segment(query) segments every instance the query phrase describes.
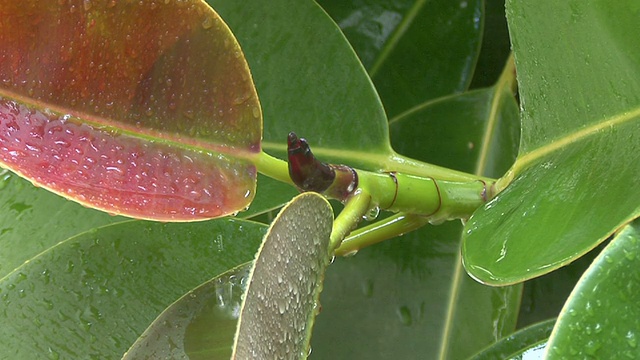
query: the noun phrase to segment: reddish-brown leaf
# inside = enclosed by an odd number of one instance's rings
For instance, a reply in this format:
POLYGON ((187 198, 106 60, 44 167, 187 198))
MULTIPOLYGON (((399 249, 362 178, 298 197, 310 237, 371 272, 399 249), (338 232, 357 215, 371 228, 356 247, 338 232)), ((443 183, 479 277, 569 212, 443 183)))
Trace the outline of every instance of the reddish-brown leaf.
POLYGON ((0 163, 39 185, 83 204, 113 213, 146 219, 184 221, 222 216, 245 208, 254 196, 256 172, 253 162, 259 152, 262 127, 261 111, 250 73, 242 51, 227 26, 207 4, 201 1, 29 0, 0 0, 0 163))

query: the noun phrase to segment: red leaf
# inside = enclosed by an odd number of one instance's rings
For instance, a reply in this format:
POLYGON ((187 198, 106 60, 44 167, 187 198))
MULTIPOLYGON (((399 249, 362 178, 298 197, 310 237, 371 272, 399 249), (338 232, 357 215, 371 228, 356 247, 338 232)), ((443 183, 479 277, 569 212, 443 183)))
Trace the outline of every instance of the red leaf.
POLYGON ((260 150, 261 110, 247 64, 236 40, 223 22, 205 3, 198 1, 125 2, 113 1, 30 1, 5 1, 0 7, 0 163, 37 184, 83 204, 117 214, 157 220, 191 220, 221 216, 243 209, 251 202, 255 188, 256 171, 253 162, 260 150))

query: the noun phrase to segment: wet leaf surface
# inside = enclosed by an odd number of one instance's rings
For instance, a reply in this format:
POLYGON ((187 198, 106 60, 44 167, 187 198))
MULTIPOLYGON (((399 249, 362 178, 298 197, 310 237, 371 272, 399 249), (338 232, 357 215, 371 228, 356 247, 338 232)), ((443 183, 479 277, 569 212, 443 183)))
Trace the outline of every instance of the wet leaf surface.
POLYGON ((640 140, 640 80, 636 75, 640 70, 640 53, 631 34, 636 22, 625 6, 611 8, 603 2, 572 1, 560 3, 550 1, 544 5, 510 1, 507 8, 515 55, 523 111, 521 150, 517 161, 505 180, 513 179, 504 191, 473 215, 465 228, 464 259, 468 272, 481 281, 493 284, 510 284, 541 275, 563 266, 588 252, 613 233, 616 229, 640 215, 640 140))
POLYGON ((379 0, 357 1, 323 0, 318 2, 330 14, 343 31, 370 75, 382 99, 388 116, 392 118, 428 100, 466 90, 473 74, 481 41, 483 18, 483 3, 479 1, 455 1, 445 0, 427 1, 405 0, 379 0))
POLYGON ((91 229, 85 232, 61 241, 30 258, 0 279, 0 298, 4 316, 3 325, 0 329, 0 358, 31 358, 34 354, 62 358, 80 358, 84 357, 119 358, 165 308, 189 291, 211 278, 252 259, 258 246, 259 239, 266 230, 266 226, 240 220, 223 219, 214 221, 184 224, 164 224, 133 220, 91 229))
POLYGON ((234 37, 215 12, 203 2, 105 2, 9 1, 2 5, 3 18, 0 27, 0 163, 39 185, 82 204, 114 213, 155 220, 192 220, 216 217, 239 211, 249 204, 254 193, 256 171, 251 160, 260 149, 261 111, 248 67, 234 37))
POLYGON ((310 350, 309 346, 313 324, 320 309, 318 299, 323 286, 324 274, 332 256, 329 245, 333 222, 333 210, 325 198, 315 193, 309 192, 297 196, 282 209, 271 225, 254 262, 248 281, 247 289, 240 314, 232 359, 305 359, 310 350))
POLYGON ((640 310, 640 274, 638 270, 640 266, 640 222, 636 220, 631 225, 625 226, 594 261, 575 287, 560 315, 555 329, 549 341, 548 359, 589 358, 637 358, 640 354, 640 348, 638 347, 640 310))
POLYGON ((203 359, 223 359, 228 360, 231 356, 235 332, 243 295, 246 289, 247 279, 253 264, 252 262, 240 266, 210 280, 190 291, 162 312, 139 338, 127 352, 122 360, 145 359, 170 359, 187 358, 192 360, 203 359))

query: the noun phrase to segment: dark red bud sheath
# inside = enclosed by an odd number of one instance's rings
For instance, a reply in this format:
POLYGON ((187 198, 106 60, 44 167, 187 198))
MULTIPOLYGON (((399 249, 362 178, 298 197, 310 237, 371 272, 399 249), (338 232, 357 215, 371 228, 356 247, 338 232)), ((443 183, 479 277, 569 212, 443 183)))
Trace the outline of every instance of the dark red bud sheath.
POLYGON ((320 193, 324 192, 333 182, 335 178, 335 172, 332 167, 317 160, 312 153, 308 144, 305 139, 300 138, 292 131, 288 136, 288 162, 289 174, 294 183, 303 191, 314 191, 320 193))

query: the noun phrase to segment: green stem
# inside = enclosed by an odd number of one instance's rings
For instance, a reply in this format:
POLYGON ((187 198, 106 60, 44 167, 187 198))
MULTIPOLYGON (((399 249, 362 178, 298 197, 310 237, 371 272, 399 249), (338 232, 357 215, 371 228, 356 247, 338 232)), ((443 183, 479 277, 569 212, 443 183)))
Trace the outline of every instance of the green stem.
POLYGON ((332 231, 330 241, 330 249, 335 249, 340 245, 342 241, 357 225, 362 218, 371 208, 371 196, 365 189, 357 189, 351 197, 347 201, 344 208, 335 220, 332 231))
POLYGON ((335 252, 335 255, 342 256, 353 254, 362 248, 396 237, 424 226, 428 221, 428 217, 419 216, 414 214, 398 213, 380 221, 353 231, 349 236, 345 238, 335 252))
POLYGON ((431 223, 439 223, 446 220, 461 218, 467 218, 479 207, 485 203, 491 194, 487 193, 492 183, 487 184, 484 180, 460 181, 451 181, 439 180, 396 173, 390 173, 382 174, 356 170, 358 175, 359 188, 365 189, 372 197, 372 206, 377 206, 383 209, 398 212, 403 212, 428 217, 431 223))
POLYGON ((289 175, 287 162, 261 151, 257 156, 257 157, 254 161, 258 171, 263 174, 276 180, 293 185, 294 184, 289 175))

